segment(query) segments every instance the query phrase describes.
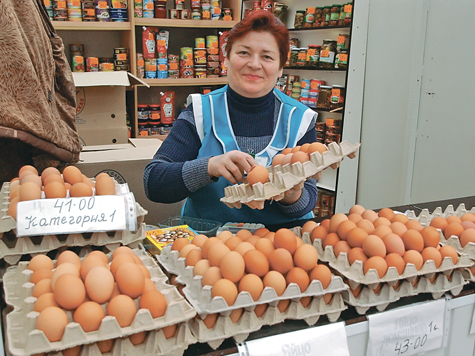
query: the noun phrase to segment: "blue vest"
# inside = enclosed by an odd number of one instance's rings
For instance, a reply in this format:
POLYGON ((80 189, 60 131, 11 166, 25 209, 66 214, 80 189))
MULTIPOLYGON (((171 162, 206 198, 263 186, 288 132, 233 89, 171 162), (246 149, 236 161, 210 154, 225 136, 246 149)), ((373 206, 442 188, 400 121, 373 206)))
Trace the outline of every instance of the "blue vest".
MULTIPOLYGON (((220 201, 224 194, 224 188, 232 184, 224 178, 220 177, 216 183, 210 184, 193 193, 186 199, 181 215, 219 221, 223 223, 229 222, 260 223, 267 225, 286 223, 297 219, 291 219, 281 213, 276 202, 266 201, 263 210, 252 209, 244 205, 240 209, 230 208, 220 201)), ((239 150, 231 125, 227 104, 227 85, 206 95, 193 94, 188 97, 188 104, 192 102, 196 128, 202 144, 198 154, 198 158, 219 155, 234 150, 239 150)), ((255 159, 259 165, 267 166, 271 164, 273 157, 287 147, 294 147, 305 134, 314 116, 315 112, 304 105, 292 99, 274 88, 275 98, 281 102, 274 134, 268 146, 263 150, 255 155, 255 159)), ((314 213, 310 212, 298 219, 310 219, 314 213)))

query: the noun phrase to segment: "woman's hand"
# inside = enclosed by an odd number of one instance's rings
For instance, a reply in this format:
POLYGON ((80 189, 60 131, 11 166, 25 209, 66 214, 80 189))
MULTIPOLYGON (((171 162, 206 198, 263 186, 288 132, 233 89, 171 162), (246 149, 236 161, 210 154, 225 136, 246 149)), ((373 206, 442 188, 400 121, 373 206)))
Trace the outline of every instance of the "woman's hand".
POLYGON ((279 201, 281 203, 285 205, 291 205, 295 203, 300 199, 304 185, 304 181, 295 186, 284 193, 284 198, 279 201))
POLYGON ((234 150, 221 155, 211 157, 208 162, 208 172, 211 177, 223 177, 233 184, 236 184, 243 181, 243 177, 244 171, 248 172, 252 166, 257 164, 253 157, 246 153, 236 150, 234 150))

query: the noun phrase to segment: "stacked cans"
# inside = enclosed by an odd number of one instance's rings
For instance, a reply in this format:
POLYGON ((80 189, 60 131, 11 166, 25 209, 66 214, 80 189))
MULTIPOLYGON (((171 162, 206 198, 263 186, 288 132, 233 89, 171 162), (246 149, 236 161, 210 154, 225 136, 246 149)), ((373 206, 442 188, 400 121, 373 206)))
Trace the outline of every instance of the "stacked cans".
POLYGON ((80 0, 67 0, 68 21, 76 21, 74 22, 82 21, 82 17, 81 4, 80 0))
POLYGON ((180 56, 175 54, 168 54, 168 77, 171 78, 179 78, 180 74, 179 68, 179 64, 180 56))
POLYGON ((221 0, 211 0, 210 4, 211 20, 220 20, 221 18, 221 0))
POLYGON ((116 71, 129 71, 130 67, 129 66, 129 57, 128 48, 114 48, 114 66, 116 71))
POLYGON ((107 0, 95 0, 96 17, 97 21, 104 22, 109 22, 110 20, 109 5, 109 1, 107 0))
POLYGON ((51 0, 43 0, 43 2, 47 11, 48 15, 50 19, 50 20, 54 20, 54 2, 51 0))
POLYGON ((145 78, 145 63, 144 58, 142 53, 137 53, 136 56, 137 56, 136 61, 137 65, 137 69, 136 73, 138 78, 145 78))
POLYGON ((68 19, 68 14, 67 5, 66 1, 62 0, 53 0, 53 20, 56 21, 67 21, 68 19))
POLYGON ((93 0, 81 0, 81 5, 82 21, 86 21, 91 22, 96 21, 96 2, 93 0))
POLYGON ((116 22, 126 22, 128 19, 128 11, 127 0, 115 0, 111 2, 111 3, 109 11, 111 21, 116 22))
MULTIPOLYGON (((303 104, 309 106, 309 96, 310 84, 311 80, 309 79, 302 79, 300 83, 300 96, 298 100, 303 104)), ((315 108, 316 106, 316 101, 315 103, 315 108)))
POLYGON ((84 60, 84 45, 82 44, 70 44, 69 47, 71 59, 71 63, 72 71, 75 72, 83 72, 85 71, 84 60))
POLYGON ((154 1, 152 0, 142 0, 142 16, 138 16, 140 15, 140 10, 139 12, 138 8, 140 5, 140 1, 136 0, 134 4, 134 16, 138 17, 149 18, 154 18, 154 1))
POLYGON ((207 61, 206 66, 206 76, 210 78, 214 78, 218 77, 221 71, 220 60, 218 36, 212 35, 208 35, 210 36, 206 36, 206 53, 207 53, 206 57, 207 61))
POLYGON ((169 31, 165 30, 161 30, 157 32, 156 38, 157 62, 157 78, 168 78, 168 51, 169 31))
POLYGON ((180 52, 180 78, 193 78, 194 76, 194 67, 193 52, 193 48, 189 47, 181 47, 180 52))

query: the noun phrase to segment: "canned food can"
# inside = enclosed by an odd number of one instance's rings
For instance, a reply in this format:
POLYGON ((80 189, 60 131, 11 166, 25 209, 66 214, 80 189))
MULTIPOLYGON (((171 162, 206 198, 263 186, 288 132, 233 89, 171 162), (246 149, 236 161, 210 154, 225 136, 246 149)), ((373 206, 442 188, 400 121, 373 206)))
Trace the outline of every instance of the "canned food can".
POLYGON ((80 55, 73 55, 72 58, 72 71, 75 72, 84 72, 85 70, 84 61, 84 57, 80 55))
POLYGON ((194 77, 197 78, 206 78, 207 74, 207 71, 206 66, 195 66, 195 72, 194 77))
POLYGON ((209 35, 207 36, 206 37, 206 47, 211 48, 218 48, 218 36, 214 35, 209 35))
POLYGON ((159 70, 157 73, 157 78, 159 79, 163 79, 168 78, 168 70, 159 70))
POLYGON ((212 68, 219 68, 220 66, 220 62, 216 62, 218 61, 214 62, 207 62, 206 65, 207 63, 207 67, 212 68))
POLYGON ((99 63, 99 71, 106 71, 106 72, 110 71, 114 71, 114 64, 112 63, 99 63))
POLYGON ((113 21, 124 21, 128 19, 128 14, 127 9, 120 8, 116 9, 113 8, 109 9, 110 17, 113 21))
POLYGON ((181 47, 180 52, 180 59, 183 60, 193 60, 193 49, 190 47, 181 47))
POLYGON ((181 9, 181 14, 180 18, 186 20, 191 19, 191 10, 189 9, 183 9, 182 11, 181 9))
POLYGON ((205 48, 205 38, 201 37, 197 37, 196 39, 195 37, 195 48, 205 48))
POLYGON ((180 60, 180 64, 179 67, 182 68, 189 68, 194 66, 193 60, 180 60))
POLYGON ((203 48, 195 48, 194 51, 194 64, 200 65, 201 64, 205 64, 207 63, 206 50, 203 48))
POLYGON ((67 9, 55 8, 54 9, 54 20, 57 21, 66 21, 68 17, 67 9))
POLYGON ((154 10, 154 1, 152 0, 143 0, 142 4, 143 10, 144 11, 151 11, 153 14, 154 10))
POLYGON ((145 59, 144 62, 145 71, 157 71, 157 60, 156 58, 152 58, 150 59, 145 59))
POLYGON ((178 55, 174 54, 168 54, 168 61, 171 62, 178 62, 180 58, 179 57, 178 55))
POLYGON ((201 20, 203 14, 203 19, 207 19, 209 18, 205 17, 205 12, 200 13, 200 11, 195 9, 194 9, 191 14, 191 19, 194 20, 201 20))
POLYGON ((114 60, 114 64, 117 66, 124 65, 128 65, 130 64, 129 60, 114 60))
POLYGON ((86 60, 86 71, 89 72, 98 72, 99 70, 99 61, 97 57, 87 57, 86 60))
POLYGON ((180 77, 183 78, 193 78, 194 76, 194 67, 189 67, 187 68, 180 68, 180 77))
POLYGON ((114 0, 112 1, 111 2, 111 8, 118 9, 128 9, 127 0, 114 0))
POLYGON ((125 65, 115 65, 115 71, 129 71, 129 65, 127 64, 125 65))
POLYGON ((81 8, 81 4, 80 0, 68 0, 66 1, 67 7, 68 9, 81 8))
POLYGON ((145 71, 145 78, 148 79, 157 79, 158 73, 157 75, 157 71, 145 71))
POLYGON ((86 8, 82 9, 82 17, 84 21, 87 21, 92 18, 93 21, 95 21, 95 9, 93 8, 86 8))
POLYGON ((97 9, 96 7, 96 17, 98 21, 108 22, 110 20, 110 16, 109 11, 108 9, 97 9))
POLYGON ((122 47, 124 48, 114 48, 114 53, 115 55, 120 54, 127 54, 129 53, 128 48, 122 47))
POLYGON ((172 69, 174 70, 169 69, 168 72, 168 77, 171 78, 178 78, 179 76, 179 70, 177 69, 172 69))
POLYGON ((106 0, 96 0, 95 3, 96 10, 97 9, 109 9, 109 2, 106 0))
POLYGON ((183 10, 184 9, 184 5, 185 1, 183 0, 175 0, 175 8, 179 10, 183 10))
POLYGON ((169 18, 172 19, 179 19, 180 17, 180 10, 174 9, 170 9, 169 12, 169 18))
POLYGON ((232 21, 232 9, 230 8, 224 8, 222 11, 222 19, 225 21, 232 21))
POLYGON ((53 2, 55 10, 56 9, 62 9, 66 10, 67 8, 67 4, 66 0, 54 0, 53 2))
POLYGON ((206 48, 207 54, 210 55, 219 55, 219 48, 206 48))
POLYGON ((210 62, 214 62, 219 61, 219 55, 215 54, 208 54, 206 59, 210 62))
POLYGON ((220 73, 220 68, 218 67, 208 67, 206 68, 207 72, 207 76, 209 77, 214 75, 218 76, 220 73))

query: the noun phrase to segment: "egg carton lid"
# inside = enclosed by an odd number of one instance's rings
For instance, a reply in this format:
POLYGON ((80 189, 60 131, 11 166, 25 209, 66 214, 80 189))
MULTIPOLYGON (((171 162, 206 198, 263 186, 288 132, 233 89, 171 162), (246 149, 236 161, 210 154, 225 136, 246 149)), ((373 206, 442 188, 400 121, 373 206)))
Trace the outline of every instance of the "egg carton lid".
POLYGON ((216 324, 209 330, 204 323, 199 317, 190 320, 189 323, 193 334, 199 342, 206 342, 215 350, 226 338, 233 337, 235 341, 239 343, 244 341, 251 332, 258 330, 264 326, 269 325, 274 325, 287 319, 300 320, 305 320, 308 325, 314 325, 322 315, 326 315, 331 323, 337 321, 343 310, 347 309, 340 292, 334 294, 329 304, 326 304, 321 296, 313 298, 310 304, 305 308, 301 304, 299 299, 292 300, 287 309, 281 313, 277 306, 277 301, 270 303, 265 312, 261 317, 257 317, 254 312, 254 308, 246 308, 241 317, 236 323, 232 322, 229 316, 219 315, 216 324))
POLYGON ((395 283, 399 280, 404 279, 413 278, 417 276, 440 272, 449 272, 455 269, 472 266, 473 264, 468 255, 460 255, 456 264, 454 265, 452 259, 449 257, 444 258, 439 268, 436 268, 433 260, 427 260, 419 271, 413 264, 408 263, 400 276, 395 267, 389 267, 385 275, 380 279, 376 270, 370 269, 365 275, 363 269, 363 263, 357 260, 351 266, 345 252, 340 253, 338 257, 336 257, 333 250, 333 246, 329 245, 323 250, 322 240, 316 238, 312 244, 309 232, 305 232, 302 237, 304 243, 310 243, 316 248, 320 260, 328 262, 331 267, 350 280, 359 284, 373 285, 382 282, 395 283))
MULTIPOLYGON (((16 267, 10 267, 4 277, 4 283, 5 297, 7 304, 13 306, 14 310, 6 315, 6 333, 9 344, 9 352, 15 356, 24 356, 42 352, 47 352, 64 349, 76 346, 114 338, 128 336, 142 331, 159 329, 163 327, 179 323, 191 319, 196 313, 189 303, 180 295, 175 287, 165 283, 166 277, 150 256, 142 248, 133 250, 142 260, 151 273, 152 280, 167 299, 168 305, 165 315, 154 319, 148 309, 138 309, 139 298, 134 299, 138 311, 131 325, 121 328, 115 317, 106 315, 97 331, 84 332, 79 324, 72 321, 72 311, 66 311, 70 322, 66 327, 62 340, 57 342, 50 342, 42 331, 36 329, 35 324, 39 313, 32 309, 37 298, 31 296, 33 284, 28 281, 31 273, 27 268, 27 262, 22 262, 16 267)), ((106 303, 101 305, 106 312, 106 303)))
POLYGON ((360 294, 356 297, 349 291, 343 292, 343 297, 346 303, 355 307, 359 314, 365 314, 368 309, 374 306, 379 311, 385 310, 388 305, 402 298, 417 295, 423 293, 431 293, 434 299, 440 298, 444 293, 449 292, 456 297, 462 290, 464 285, 468 283, 464 279, 461 269, 453 271, 450 281, 445 274, 439 274, 432 284, 429 278, 422 276, 414 287, 410 281, 403 281, 397 289, 387 284, 383 285, 378 294, 374 293, 374 290, 366 286, 362 288, 360 294))
POLYGON ((340 143, 331 142, 328 146, 328 150, 322 154, 315 152, 310 155, 309 160, 303 164, 299 162, 291 164, 281 165, 274 167, 267 167, 269 174, 269 182, 263 184, 258 182, 252 186, 246 183, 229 186, 225 188, 225 196, 220 200, 230 207, 240 208, 242 204, 247 204, 252 208, 263 209, 263 201, 271 199, 278 201, 283 198, 284 192, 290 189, 319 172, 329 167, 336 168, 345 156, 353 158, 360 146, 360 143, 350 144, 347 140, 340 143))

